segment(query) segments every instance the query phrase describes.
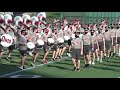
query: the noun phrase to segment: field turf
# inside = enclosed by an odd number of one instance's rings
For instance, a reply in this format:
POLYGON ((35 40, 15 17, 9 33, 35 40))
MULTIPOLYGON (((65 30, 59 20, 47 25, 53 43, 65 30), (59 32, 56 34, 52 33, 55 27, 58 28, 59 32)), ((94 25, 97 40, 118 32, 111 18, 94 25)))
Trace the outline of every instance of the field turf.
POLYGON ((0 62, 0 78, 9 78, 14 75, 40 75, 42 79, 43 78, 116 78, 120 77, 120 61, 119 57, 111 58, 110 60, 106 59, 105 61, 103 58, 103 63, 95 62, 95 63, 94 67, 92 64, 89 68, 84 68, 83 59, 82 57, 81 60, 81 72, 73 71, 73 65, 70 57, 63 56, 66 58, 56 61, 51 61, 50 58, 52 57, 52 53, 51 51, 47 59, 47 62, 51 62, 45 65, 42 64, 41 60, 43 56, 43 51, 41 51, 41 54, 37 60, 36 65, 36 67, 31 67, 32 57, 28 55, 26 62, 26 63, 25 67, 28 69, 24 70, 21 70, 18 68, 20 64, 20 55, 18 51, 16 50, 14 50, 12 57, 13 60, 11 62, 7 61, 6 57, 7 55, 7 51, 6 51, 2 60, 2 62, 0 62))

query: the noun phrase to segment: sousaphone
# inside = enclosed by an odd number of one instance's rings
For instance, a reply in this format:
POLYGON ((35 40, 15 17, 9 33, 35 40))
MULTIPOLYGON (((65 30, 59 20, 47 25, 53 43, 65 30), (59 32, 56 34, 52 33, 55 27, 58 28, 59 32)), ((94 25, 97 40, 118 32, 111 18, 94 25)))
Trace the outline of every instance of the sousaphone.
POLYGON ((29 27, 27 23, 28 22, 26 21, 31 19, 30 15, 26 14, 22 16, 23 21, 25 25, 29 27))
POLYGON ((14 19, 15 25, 19 27, 20 27, 19 22, 23 22, 23 18, 20 16, 16 16, 14 19))
POLYGON ((46 13, 44 12, 40 12, 40 14, 39 12, 37 16, 40 21, 42 21, 43 18, 46 18, 46 13))
POLYGON ((38 17, 35 16, 31 17, 30 21, 31 20, 32 21, 32 25, 35 27, 37 27, 39 22, 39 21, 38 17))
POLYGON ((10 25, 12 22, 12 16, 9 14, 5 14, 4 17, 5 23, 6 25, 10 25))

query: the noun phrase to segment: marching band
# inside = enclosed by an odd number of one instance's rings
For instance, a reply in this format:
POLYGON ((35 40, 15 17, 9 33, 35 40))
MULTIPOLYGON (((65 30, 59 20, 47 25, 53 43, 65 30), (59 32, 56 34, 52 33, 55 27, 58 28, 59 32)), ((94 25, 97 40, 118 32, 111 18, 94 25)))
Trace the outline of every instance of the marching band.
POLYGON ((65 50, 67 50, 66 56, 67 55, 70 57, 72 57, 72 61, 74 66, 74 71, 78 70, 79 72, 80 70, 80 60, 83 55, 84 59, 84 63, 86 68, 90 66, 91 64, 95 66, 95 61, 100 61, 101 64, 103 62, 103 58, 106 59, 106 58, 110 59, 111 56, 115 57, 116 55, 120 56, 120 21, 119 17, 118 20, 117 24, 113 23, 113 21, 112 21, 110 26, 109 27, 108 22, 103 19, 99 24, 96 22, 93 24, 90 23, 88 24, 79 23, 83 21, 81 20, 79 21, 78 19, 72 20, 68 20, 64 18, 60 21, 58 19, 54 19, 54 22, 50 23, 49 24, 46 20, 46 14, 44 13, 40 13, 36 16, 34 16, 30 17, 29 15, 17 16, 13 19, 13 18, 10 14, 6 14, 4 15, 0 14, 0 61, 2 61, 2 58, 4 54, 4 48, 8 48, 8 56, 7 58, 10 62, 12 59, 12 54, 13 50, 18 49, 22 57, 21 60, 21 64, 20 69, 24 69, 25 68, 25 64, 26 58, 28 54, 33 57, 33 59, 31 64, 34 68, 37 59, 40 54, 41 49, 42 50, 44 51, 44 55, 42 60, 43 64, 47 64, 47 57, 50 51, 53 51, 53 56, 52 54, 51 60, 55 61, 59 58, 63 58, 65 53, 65 50), (78 62, 78 67, 76 64, 76 59, 78 62), (112 49, 113 47, 113 51, 112 53, 112 49))

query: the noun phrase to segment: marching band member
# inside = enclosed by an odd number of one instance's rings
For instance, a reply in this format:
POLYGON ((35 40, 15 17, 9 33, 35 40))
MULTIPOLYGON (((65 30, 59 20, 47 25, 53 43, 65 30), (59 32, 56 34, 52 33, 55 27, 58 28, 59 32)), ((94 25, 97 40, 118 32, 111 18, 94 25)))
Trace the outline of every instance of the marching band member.
POLYGON ((108 28, 106 28, 105 31, 106 32, 102 35, 104 35, 105 42, 105 46, 104 53, 106 57, 106 49, 108 52, 107 56, 108 55, 107 57, 110 59, 111 46, 111 34, 108 30, 108 28))
POLYGON ((102 32, 103 29, 101 28, 99 28, 99 34, 97 36, 97 40, 99 45, 98 50, 99 52, 100 50, 100 61, 102 64, 103 52, 105 49, 105 43, 104 36, 102 32))
POLYGON ((95 30, 92 30, 91 33, 91 51, 93 55, 92 65, 96 64, 95 63, 95 55, 96 53, 97 61, 99 61, 98 52, 97 50, 99 47, 96 34, 95 35, 95 30))
POLYGON ((34 48, 32 53, 35 54, 33 56, 33 60, 31 64, 34 68, 36 60, 40 53, 40 52, 37 46, 37 38, 36 34, 38 31, 38 27, 33 27, 33 30, 31 34, 29 34, 29 41, 34 43, 35 44, 35 48, 34 48))
POLYGON ((91 39, 91 35, 88 34, 88 28, 83 29, 85 30, 85 32, 82 37, 83 43, 83 47, 84 61, 85 67, 88 67, 90 63, 90 51, 91 39))
POLYGON ((10 60, 8 61, 12 60, 12 57, 11 57, 13 50, 17 48, 18 47, 17 40, 17 36, 16 32, 17 34, 17 29, 15 29, 15 26, 11 27, 11 25, 7 25, 6 28, 6 33, 10 35, 11 37, 12 35, 13 41, 12 45, 8 47, 8 55, 7 60, 10 60), (14 27, 14 28, 13 29, 13 27, 14 27))
POLYGON ((18 68, 23 69, 25 69, 25 67, 24 67, 27 53, 27 40, 26 36, 27 34, 26 30, 21 30, 21 34, 17 34, 19 35, 19 40, 18 38, 19 44, 19 50, 22 57, 21 62, 21 66, 18 68))
MULTIPOLYGON (((60 29, 58 32, 58 38, 63 39, 64 40, 63 27, 61 24, 60 29)), ((61 59, 63 54, 62 53, 63 47, 64 49, 63 43, 65 42, 60 42, 59 45, 59 56, 61 59)))
POLYGON ((71 43, 73 31, 71 25, 72 24, 68 24, 68 26, 66 30, 65 31, 65 35, 69 36, 70 38, 68 41, 68 49, 67 54, 70 58, 71 57, 70 53, 71 49, 71 43))
MULTIPOLYGON (((5 35, 6 31, 4 25, 4 20, 0 20, 0 38, 4 33, 5 35)), ((4 53, 3 48, 4 48, 0 43, 0 62, 1 60, 1 59, 4 53)), ((1 42, 1 37, 0 40, 1 42)))
POLYGON ((43 64, 46 64, 46 58, 49 53, 48 41, 49 33, 48 35, 49 31, 46 27, 43 31, 43 34, 41 35, 42 39, 44 42, 43 51, 44 49, 44 56, 42 60, 43 64))
POLYGON ((82 39, 79 38, 79 33, 76 33, 75 37, 77 38, 73 39, 72 44, 73 48, 72 55, 72 60, 74 67, 74 71, 77 71, 75 70, 80 71, 80 57, 83 53, 83 43, 82 39), (78 61, 78 65, 76 65, 76 59, 78 61))
POLYGON ((56 29, 53 29, 53 31, 51 35, 51 36, 54 40, 53 53, 53 57, 52 55, 53 60, 57 60, 58 55, 59 51, 58 44, 58 34, 56 29))
MULTIPOLYGON (((67 47, 66 47, 66 43, 64 42, 60 48, 60 50, 62 48, 62 50, 59 52, 59 56, 62 58, 65 51, 67 47), (61 53, 60 53, 61 52, 61 53), (61 56, 62 56, 62 57, 61 56)), ((59 35, 60 37, 64 39, 65 31, 64 31, 64 26, 62 25, 60 26, 61 29, 60 28, 59 35)))
POLYGON ((118 24, 118 28, 116 32, 116 44, 117 42, 116 47, 116 51, 118 54, 119 57, 120 55, 120 45, 119 47, 120 43, 120 24, 118 24))
POLYGON ((116 32, 115 25, 113 24, 111 24, 111 31, 110 31, 112 38, 112 45, 114 50, 113 53, 113 57, 115 57, 116 47, 116 32))

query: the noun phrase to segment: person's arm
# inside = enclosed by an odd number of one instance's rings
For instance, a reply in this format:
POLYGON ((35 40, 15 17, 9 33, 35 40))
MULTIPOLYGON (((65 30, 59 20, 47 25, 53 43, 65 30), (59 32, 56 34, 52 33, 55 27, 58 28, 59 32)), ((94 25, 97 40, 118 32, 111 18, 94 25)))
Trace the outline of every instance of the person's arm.
POLYGON ((97 38, 96 41, 98 49, 99 51, 99 46, 97 38))
POLYGON ((111 35, 112 43, 113 46, 113 35, 111 35))
POLYGON ((116 32, 116 44, 117 42, 117 30, 116 32))
POLYGON ((81 40, 81 55, 83 55, 83 40, 81 40))
POLYGON ((103 39, 104 49, 105 51, 105 37, 103 37, 103 39))
POLYGON ((90 35, 90 40, 92 47, 92 51, 94 48, 94 43, 91 36, 90 35))

